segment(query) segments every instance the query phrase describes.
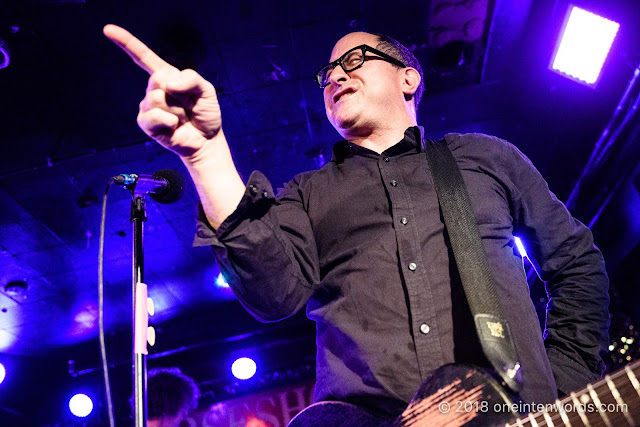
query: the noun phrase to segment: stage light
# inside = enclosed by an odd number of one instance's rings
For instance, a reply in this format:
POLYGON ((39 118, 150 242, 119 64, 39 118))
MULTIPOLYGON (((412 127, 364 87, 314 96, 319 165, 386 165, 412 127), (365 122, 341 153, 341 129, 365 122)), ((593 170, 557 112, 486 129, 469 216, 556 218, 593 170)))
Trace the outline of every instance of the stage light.
POLYGON ((619 24, 572 5, 569 9, 556 51, 551 63, 551 69, 565 76, 593 87, 597 81, 604 62, 619 28, 619 24))
POLYGON ((519 252, 523 258, 528 256, 525 249, 520 238, 518 237, 514 237, 515 243, 517 247, 519 252))
POLYGON ((243 357, 236 360, 232 365, 232 372, 235 377, 239 379, 244 380, 251 378, 256 373, 257 367, 255 362, 251 358, 243 357))
POLYGON ((4 380, 6 375, 6 371, 4 365, 0 363, 0 385, 4 380))
POLYGON ((92 412, 93 408, 93 403, 91 399, 87 395, 83 394, 76 394, 70 399, 69 403, 69 407, 73 415, 80 417, 86 417, 92 412))
POLYGON ((218 287, 225 288, 229 288, 229 286, 226 280, 222 274, 223 273, 220 273, 217 278, 215 282, 218 287))
POLYGON ((12 347, 16 340, 16 336, 1 328, 0 333, 0 350, 6 350, 12 347))

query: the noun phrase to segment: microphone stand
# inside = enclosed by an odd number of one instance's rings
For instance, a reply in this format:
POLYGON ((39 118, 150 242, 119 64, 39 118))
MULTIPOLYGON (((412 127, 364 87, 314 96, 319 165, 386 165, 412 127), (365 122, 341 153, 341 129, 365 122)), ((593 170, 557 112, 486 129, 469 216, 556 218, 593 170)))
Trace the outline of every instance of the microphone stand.
POLYGON ((147 288, 144 281, 143 225, 147 218, 144 194, 140 195, 135 191, 131 191, 133 197, 131 207, 131 214, 130 219, 133 224, 133 270, 132 274, 133 320, 133 368, 135 413, 134 418, 136 427, 147 427, 147 371, 146 367, 148 318, 147 303, 147 288))
POLYGON ((148 322, 147 287, 144 280, 143 226, 147 218, 144 194, 151 193, 151 198, 160 203, 173 203, 182 197, 185 187, 185 181, 181 174, 171 169, 163 169, 155 172, 152 176, 129 174, 121 174, 112 178, 113 182, 129 190, 132 196, 130 219, 133 225, 133 269, 132 273, 133 339, 134 416, 136 427, 147 427, 147 376, 146 357, 148 353, 147 344, 148 322))

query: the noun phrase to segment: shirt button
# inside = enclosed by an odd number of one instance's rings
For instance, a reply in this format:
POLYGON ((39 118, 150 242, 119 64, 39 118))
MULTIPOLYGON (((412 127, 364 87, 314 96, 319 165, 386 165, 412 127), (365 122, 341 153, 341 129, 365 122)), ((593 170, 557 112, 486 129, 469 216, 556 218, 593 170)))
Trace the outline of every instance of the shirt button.
POLYGON ((430 332, 430 328, 429 325, 425 324, 422 324, 420 327, 420 329, 421 333, 426 334, 428 334, 430 332))
POLYGON ((267 198, 268 197, 268 193, 265 189, 262 193, 263 198, 267 198))
POLYGON ((249 188, 250 193, 255 196, 258 192, 258 188, 254 185, 250 185, 249 188))
POLYGON ((409 270, 414 271, 417 269, 417 265, 413 262, 408 265, 409 270))
POLYGON ((405 225, 409 222, 408 221, 406 217, 402 217, 400 221, 401 223, 401 224, 405 225))
POLYGON ((387 156, 383 157, 384 162, 389 162, 389 157, 385 157, 387 156))
POLYGON ((393 187, 396 187, 397 185, 397 181, 395 180, 391 180, 390 183, 393 187))

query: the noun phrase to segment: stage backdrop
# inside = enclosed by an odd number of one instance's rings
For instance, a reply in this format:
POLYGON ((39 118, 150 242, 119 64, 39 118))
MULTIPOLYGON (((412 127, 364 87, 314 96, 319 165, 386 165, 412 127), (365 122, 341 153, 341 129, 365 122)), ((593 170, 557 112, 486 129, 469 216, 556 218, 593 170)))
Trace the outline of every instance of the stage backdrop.
POLYGON ((192 412, 189 419, 182 423, 180 427, 285 427, 294 416, 313 401, 313 394, 314 380, 291 386, 271 390, 216 404, 207 409, 192 412))

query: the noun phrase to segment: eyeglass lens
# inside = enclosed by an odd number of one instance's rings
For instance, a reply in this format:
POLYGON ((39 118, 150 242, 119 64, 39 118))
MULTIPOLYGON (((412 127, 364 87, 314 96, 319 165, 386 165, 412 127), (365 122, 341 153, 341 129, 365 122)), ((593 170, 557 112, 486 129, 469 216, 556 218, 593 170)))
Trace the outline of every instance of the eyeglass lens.
MULTIPOLYGON (((344 70, 346 72, 352 71, 361 65, 363 62, 364 57, 363 50, 360 48, 347 53, 342 59, 341 63, 344 70)), ((329 79, 334 67, 329 64, 325 67, 318 73, 319 81, 320 85, 324 87, 329 83, 329 79)))

